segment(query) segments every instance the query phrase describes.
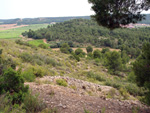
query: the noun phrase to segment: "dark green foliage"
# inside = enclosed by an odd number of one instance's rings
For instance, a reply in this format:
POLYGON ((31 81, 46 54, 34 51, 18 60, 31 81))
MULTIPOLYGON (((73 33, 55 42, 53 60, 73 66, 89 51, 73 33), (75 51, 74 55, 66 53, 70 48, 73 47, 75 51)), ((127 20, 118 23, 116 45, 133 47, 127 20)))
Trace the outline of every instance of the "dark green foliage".
POLYGON ((93 58, 93 54, 90 52, 88 53, 87 54, 87 58, 92 59, 93 58))
POLYGON ((28 87, 26 86, 24 86, 24 82, 23 78, 19 75, 18 74, 16 71, 11 68, 8 68, 8 69, 4 71, 4 72, 0 77, 0 94, 2 94, 6 92, 9 92, 9 97, 12 101, 13 104, 21 104, 19 103, 23 102, 25 95, 28 91, 28 87))
POLYGON ((38 47, 45 49, 47 49, 47 46, 44 44, 40 44, 38 47))
POLYGON ((29 38, 35 37, 35 32, 33 30, 29 29, 29 32, 27 34, 29 38))
POLYGON ((113 72, 118 71, 122 69, 122 61, 121 56, 119 52, 114 51, 112 52, 107 52, 105 56, 106 58, 106 64, 105 64, 108 68, 110 72, 113 72))
POLYGON ((71 48, 70 47, 67 43, 66 43, 62 44, 62 45, 60 49, 61 52, 64 53, 68 54, 72 52, 71 48))
POLYGON ((102 49, 101 53, 105 54, 105 53, 110 51, 109 48, 102 48, 102 49))
POLYGON ((92 53, 93 51, 93 47, 92 46, 88 46, 86 49, 87 53, 91 53, 90 52, 92 53))
POLYGON ((25 70, 25 71, 21 73, 21 76, 28 82, 33 82, 34 81, 36 76, 34 74, 32 69, 27 69, 29 70, 25 70))
POLYGON ((143 86, 147 84, 148 83, 150 83, 150 43, 145 43, 147 44, 144 44, 142 49, 142 53, 137 59, 133 65, 133 69, 136 76, 137 81, 138 85, 143 86))
POLYGON ((129 57, 125 51, 121 51, 121 53, 122 63, 125 64, 128 62, 129 62, 130 58, 129 57))
POLYGON ((93 9, 95 13, 96 14, 92 16, 98 23, 98 24, 108 28, 113 29, 121 27, 121 25, 126 25, 130 23, 136 23, 141 20, 144 19, 144 16, 140 14, 143 10, 148 10, 150 5, 150 1, 148 0, 143 0, 139 2, 140 1, 132 0, 120 0, 122 1, 116 0, 88 0, 92 5, 92 9, 93 9))
POLYGON ((80 57, 85 57, 85 52, 82 52, 84 51, 80 48, 79 48, 75 50, 75 55, 79 56, 80 57))
MULTIPOLYGON (((42 38, 46 38, 48 41, 52 41, 56 43, 51 44, 51 48, 60 48, 60 45, 63 43, 68 43, 69 46, 76 46, 79 44, 78 43, 83 46, 88 43, 94 46, 99 47, 108 47, 120 49, 125 50, 128 55, 131 55, 132 58, 136 58, 139 54, 139 49, 140 49, 142 44, 144 41, 149 42, 150 42, 150 28, 148 27, 139 28, 131 29, 116 29, 112 31, 97 25, 97 23, 91 20, 78 19, 67 21, 63 23, 58 23, 54 25, 49 28, 40 29, 35 31, 35 35, 40 33, 42 36, 42 38), (61 42, 56 42, 58 40, 61 42), (69 39, 69 43, 68 41, 69 39)), ((36 37, 31 37, 34 38, 36 37)))
POLYGON ((133 71, 131 72, 130 72, 127 78, 128 81, 132 83, 136 83, 136 77, 133 71))
POLYGON ((95 58, 101 58, 102 56, 101 51, 97 49, 95 51, 94 49, 93 56, 95 58))
POLYGON ((72 55, 68 57, 71 59, 75 59, 79 62, 80 61, 80 57, 73 52, 71 53, 72 55))
POLYGON ((142 52, 142 53, 137 59, 134 63, 133 66, 133 70, 136 76, 136 81, 139 86, 144 86, 144 87, 149 89, 149 94, 148 92, 146 99, 147 97, 146 101, 147 99, 147 104, 150 104, 150 94, 149 96, 150 92, 150 43, 146 43, 143 45, 142 52))

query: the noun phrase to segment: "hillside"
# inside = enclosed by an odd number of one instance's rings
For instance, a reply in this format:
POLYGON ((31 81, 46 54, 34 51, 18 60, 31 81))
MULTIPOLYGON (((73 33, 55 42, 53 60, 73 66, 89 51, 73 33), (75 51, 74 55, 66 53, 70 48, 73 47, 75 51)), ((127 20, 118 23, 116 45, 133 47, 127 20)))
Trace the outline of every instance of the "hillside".
POLYGON ((133 29, 121 28, 123 29, 118 29, 111 31, 105 28, 98 26, 97 23, 91 20, 79 19, 76 19, 68 21, 62 23, 58 23, 54 25, 50 26, 49 26, 46 28, 40 29, 35 31, 31 30, 27 32, 22 33, 24 36, 35 39, 41 39, 46 38, 49 44, 50 43, 51 44, 51 48, 59 48, 61 44, 65 42, 71 44, 71 46, 76 47, 84 47, 87 45, 91 45, 95 47, 107 47, 119 49, 125 49, 129 55, 130 55, 135 58, 136 57, 139 55, 141 47, 144 42, 150 42, 150 27, 137 28, 133 29))
POLYGON ((37 18, 27 18, 19 19, 21 18, 13 19, 0 19, 0 24, 19 24, 17 25, 25 24, 29 25, 30 24, 50 24, 56 22, 54 23, 67 21, 73 19, 75 19, 83 18, 84 19, 90 19, 90 17, 88 16, 76 16, 74 17, 43 17, 39 18, 41 17, 37 18))
MULTIPOLYGON (((26 25, 33 24, 45 24, 43 23, 49 24, 53 22, 57 22, 55 23, 60 22, 62 22, 67 21, 73 19, 80 19, 78 18, 86 19, 90 19, 90 16, 77 16, 73 17, 46 17, 32 18, 27 18, 19 19, 21 18, 11 19, 0 19, 0 24, 19 24, 17 25, 24 24, 28 24, 26 25)), ((150 19, 150 14, 146 14, 145 18, 146 19, 139 22, 138 23, 146 24, 150 24, 150 20, 149 17, 150 19)))
MULTIPOLYGON (((116 112, 114 113, 120 112, 125 113, 137 111, 145 113, 149 113, 150 109, 139 101, 144 95, 145 89, 138 87, 135 83, 130 81, 128 77, 129 72, 123 72, 117 75, 110 74, 107 69, 103 64, 103 60, 93 59, 89 59, 85 57, 81 57, 79 61, 72 59, 71 54, 65 54, 58 51, 54 51, 50 49, 44 49, 28 44, 25 42, 20 43, 19 41, 11 40, 0 40, 0 47, 3 51, 2 58, 7 59, 5 60, 10 62, 7 64, 13 64, 12 67, 16 66, 15 70, 21 72, 21 76, 25 79, 26 83, 25 84, 30 86, 33 94, 39 94, 39 98, 45 103, 48 108, 56 108, 58 112, 62 112, 73 113, 75 109, 78 112, 84 112, 84 109, 88 111, 95 112, 100 112, 98 111, 109 113, 116 112)), ((127 63, 128 67, 132 66, 127 63)))

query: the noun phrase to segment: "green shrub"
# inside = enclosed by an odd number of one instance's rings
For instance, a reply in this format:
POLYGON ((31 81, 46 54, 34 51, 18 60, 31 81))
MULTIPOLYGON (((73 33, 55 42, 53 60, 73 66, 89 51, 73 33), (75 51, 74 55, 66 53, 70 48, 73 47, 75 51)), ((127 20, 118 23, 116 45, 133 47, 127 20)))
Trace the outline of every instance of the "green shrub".
POLYGON ((29 63, 33 62, 33 57, 28 53, 22 53, 20 56, 24 63, 25 62, 31 62, 29 63))
POLYGON ((88 72, 87 73, 87 77, 90 78, 95 79, 93 80, 104 81, 106 80, 101 76, 97 74, 95 74, 91 71, 90 71, 88 72))
POLYGON ((69 45, 66 43, 62 44, 62 45, 60 49, 61 52, 64 53, 68 54, 71 53, 71 49, 69 45))
POLYGON ((40 44, 40 45, 37 46, 44 49, 45 49, 49 48, 44 44, 40 44))
POLYGON ((102 49, 101 53, 105 54, 105 53, 110 51, 109 48, 102 48, 102 49))
POLYGON ((73 52, 72 51, 72 55, 68 57, 71 59, 75 59, 79 62, 80 61, 80 57, 73 52))
POLYGON ((63 79, 57 79, 56 82, 58 85, 66 87, 68 86, 68 83, 63 79))
POLYGON ((82 52, 84 51, 80 48, 79 48, 75 50, 75 55, 79 56, 80 57, 85 57, 85 52, 82 52))
POLYGON ((110 89, 107 95, 107 98, 114 98, 115 94, 116 94, 116 90, 113 88, 111 89, 110 89))
POLYGON ((97 49, 95 51, 94 49, 93 56, 95 58, 101 58, 102 56, 101 51, 97 49))
POLYGON ((38 96, 38 95, 33 96, 30 91, 29 94, 26 95, 24 100, 24 104, 23 102, 24 106, 23 106, 26 110, 26 112, 31 113, 36 113, 41 111, 46 108, 46 105, 42 102, 43 101, 39 99, 38 96))
POLYGON ((119 89, 120 94, 125 98, 123 99, 128 99, 129 98, 129 94, 128 94, 126 89, 122 88, 119 89))
POLYGON ((24 81, 22 77, 14 70, 11 68, 9 68, 3 72, 5 73, 1 75, 0 78, 0 94, 2 94, 6 92, 10 92, 8 93, 8 97, 12 100, 12 104, 21 104, 19 103, 23 102, 25 95, 28 91, 28 87, 26 86, 24 86, 24 81))
POLYGON ((27 70, 26 70, 23 72, 21 74, 26 81, 29 82, 33 82, 34 81, 36 77, 33 72, 33 70, 29 69, 27 70))
POLYGON ((33 68, 33 72, 36 77, 43 77, 45 74, 44 70, 40 67, 38 66, 34 66, 33 68))
POLYGON ((10 98, 9 100, 8 96, 5 95, 7 94, 2 94, 4 95, 0 95, 0 113, 26 113, 26 111, 27 110, 23 109, 23 105, 21 104, 22 105, 16 104, 12 105, 14 104, 12 104, 10 98))
POLYGON ((136 81, 136 77, 133 71, 132 72, 131 71, 127 77, 127 80, 132 83, 135 83, 136 81))
POLYGON ((92 53, 93 51, 93 47, 92 46, 88 46, 86 49, 87 53, 91 53, 90 52, 92 53))

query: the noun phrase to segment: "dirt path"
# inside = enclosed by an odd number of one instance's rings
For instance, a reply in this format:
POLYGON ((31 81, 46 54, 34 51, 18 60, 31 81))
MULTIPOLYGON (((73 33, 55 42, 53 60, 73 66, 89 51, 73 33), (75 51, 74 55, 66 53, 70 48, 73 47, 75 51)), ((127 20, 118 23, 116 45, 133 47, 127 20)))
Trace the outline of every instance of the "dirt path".
MULTIPOLYGON (((112 51, 121 51, 118 49, 113 49, 109 48, 111 52, 112 51)), ((59 48, 54 48, 51 50, 58 51, 61 49, 59 48)), ((97 49, 101 51, 103 48, 93 48, 93 50, 96 50, 97 49)), ((86 53, 87 53, 86 48, 80 48, 86 53)), ((75 50, 79 48, 71 48, 75 51, 75 50)))
POLYGON ((46 45, 47 44, 47 40, 45 39, 43 39, 43 41, 46 45))
MULTIPOLYGON (((58 86, 59 85, 50 84, 53 80, 53 82, 58 78, 56 77, 48 77, 40 79, 43 83, 25 83, 29 85, 33 92, 33 94, 39 93, 39 98, 40 98, 46 103, 48 107, 57 108, 58 112, 59 113, 84 113, 84 109, 85 109, 94 113, 102 113, 104 110, 105 112, 104 113, 132 113, 136 111, 137 109, 137 112, 135 113, 150 113, 150 108, 147 107, 136 101, 122 101, 115 99, 107 99, 102 97, 96 96, 92 96, 82 93, 82 90, 86 90, 87 89, 78 90, 78 85, 76 90, 68 87, 58 86), (42 81, 44 80, 46 80, 46 81, 42 81), (136 108, 138 107, 139 109, 136 108)), ((62 78, 65 79, 69 84, 73 82, 74 80, 74 84, 79 83, 82 85, 84 84, 86 88, 89 84, 91 84, 91 86, 95 85, 92 83, 92 84, 84 81, 71 78, 67 78, 62 78)), ((107 86, 102 86, 105 87, 109 87, 107 86)))

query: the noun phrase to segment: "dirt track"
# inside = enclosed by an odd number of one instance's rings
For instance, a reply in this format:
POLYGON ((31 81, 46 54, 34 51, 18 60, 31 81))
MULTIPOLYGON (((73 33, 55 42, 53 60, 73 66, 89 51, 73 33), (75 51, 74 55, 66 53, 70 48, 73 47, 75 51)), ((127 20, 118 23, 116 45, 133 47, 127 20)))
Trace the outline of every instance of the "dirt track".
MULTIPOLYGON (((118 49, 113 49, 109 48, 111 52, 112 51, 121 51, 118 49)), ((51 50, 57 51, 61 50, 59 49, 61 48, 55 48, 51 50)), ((101 51, 103 49, 101 48, 93 48, 93 50, 96 50, 97 49, 101 51)), ((80 48, 86 53, 87 53, 86 48, 80 48)), ((71 48, 75 51, 75 50, 79 48, 71 48)))

